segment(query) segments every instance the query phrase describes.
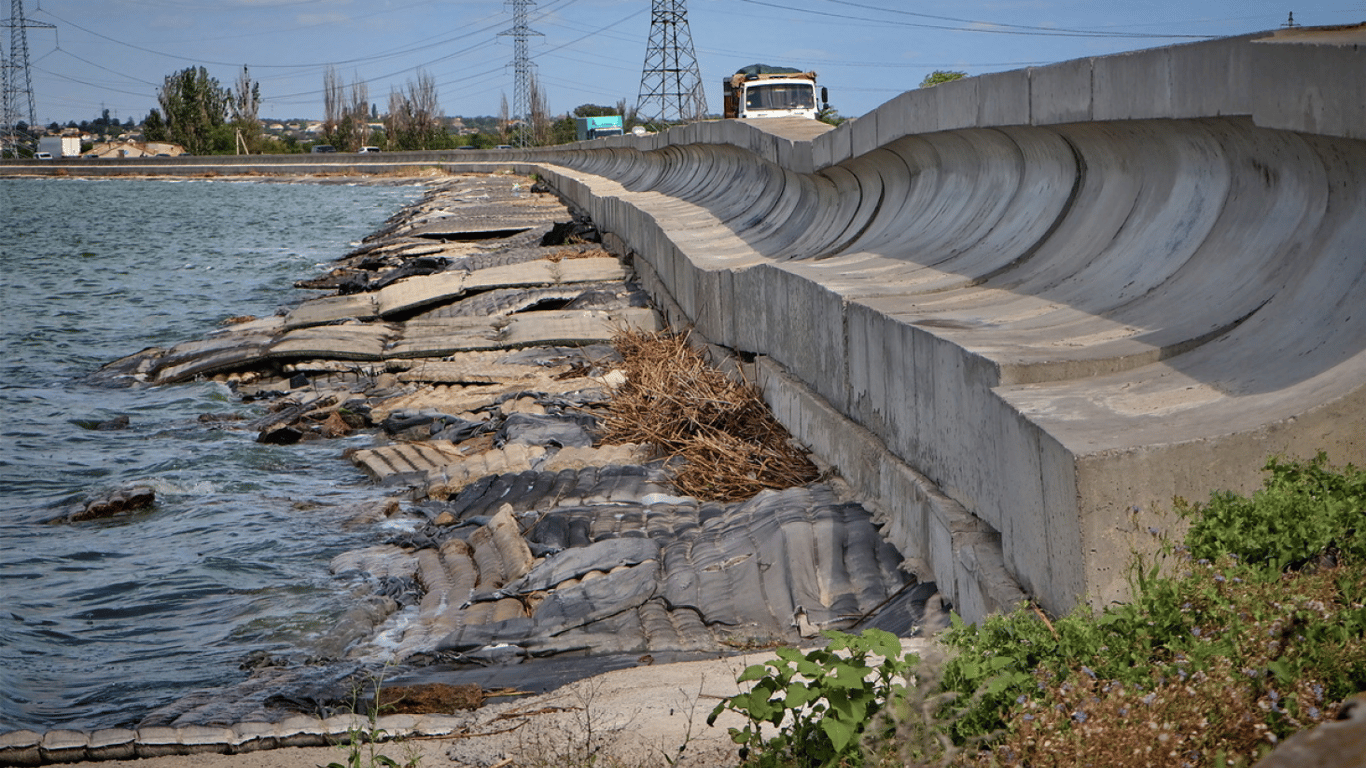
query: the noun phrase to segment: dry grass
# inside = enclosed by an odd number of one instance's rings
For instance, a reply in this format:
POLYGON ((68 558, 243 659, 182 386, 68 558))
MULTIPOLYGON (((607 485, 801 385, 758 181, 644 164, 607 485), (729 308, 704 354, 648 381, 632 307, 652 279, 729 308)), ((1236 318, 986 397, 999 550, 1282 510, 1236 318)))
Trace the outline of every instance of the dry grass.
POLYGON ((566 260, 604 258, 612 258, 611 254, 600 247, 592 247, 585 250, 574 246, 592 245, 572 238, 566 247, 562 247, 547 254, 544 258, 549 261, 557 263, 566 260))
POLYGON ((1003 738, 988 752, 960 759, 956 765, 1054 767, 1076 766, 1221 768, 1252 765, 1286 736, 1333 719, 1339 707, 1333 685, 1366 662, 1366 642, 1359 631, 1360 597, 1366 590, 1366 576, 1358 565, 1317 566, 1266 580, 1251 579, 1227 557, 1214 562, 1192 564, 1192 571, 1179 582, 1182 615, 1200 617, 1184 642, 1169 641, 1170 658, 1155 659, 1154 679, 1146 684, 1109 679, 1080 664, 1064 677, 1037 671, 1038 698, 1023 697, 1010 713, 1003 738), (1283 665, 1296 670, 1286 680, 1269 671, 1283 665))
POLYGON ((762 490, 799 486, 817 479, 818 473, 805 451, 793 443, 785 429, 772 417, 754 385, 737 383, 709 364, 701 351, 688 346, 686 336, 624 329, 613 342, 623 359, 627 382, 616 390, 603 425, 605 443, 647 443, 655 446, 660 455, 685 461, 674 473, 674 483, 680 492, 702 499, 728 501, 746 500, 762 490))

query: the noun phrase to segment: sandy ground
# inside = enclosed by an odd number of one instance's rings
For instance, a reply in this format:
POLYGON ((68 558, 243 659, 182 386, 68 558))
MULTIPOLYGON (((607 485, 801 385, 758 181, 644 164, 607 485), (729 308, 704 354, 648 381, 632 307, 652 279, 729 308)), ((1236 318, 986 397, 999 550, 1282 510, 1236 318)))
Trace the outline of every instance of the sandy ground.
MULTIPOLYGON (((702 767, 737 765, 736 746, 728 738, 727 727, 743 725, 742 717, 725 712, 713 728, 705 720, 721 698, 738 692, 736 678, 745 667, 773 657, 767 652, 714 660, 648 665, 610 672, 543 694, 490 705, 470 713, 465 733, 457 736, 376 744, 376 751, 404 765, 416 757, 420 766, 455 766, 475 768, 572 768, 594 764, 603 768, 641 768, 668 765, 702 767)), ((308 768, 348 762, 345 748, 283 748, 240 755, 212 754, 80 763, 72 765, 109 768, 308 768)))

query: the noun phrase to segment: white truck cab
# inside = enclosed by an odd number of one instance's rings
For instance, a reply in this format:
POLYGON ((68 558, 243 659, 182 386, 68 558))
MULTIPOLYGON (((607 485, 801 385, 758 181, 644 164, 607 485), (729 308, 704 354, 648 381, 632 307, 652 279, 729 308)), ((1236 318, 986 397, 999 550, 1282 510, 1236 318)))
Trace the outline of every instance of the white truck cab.
MULTIPOLYGON (((797 117, 816 119, 819 111, 816 88, 816 73, 758 64, 743 68, 723 82, 724 104, 724 118, 752 118, 797 117)), ((828 94, 821 88, 821 102, 828 102, 828 94)))

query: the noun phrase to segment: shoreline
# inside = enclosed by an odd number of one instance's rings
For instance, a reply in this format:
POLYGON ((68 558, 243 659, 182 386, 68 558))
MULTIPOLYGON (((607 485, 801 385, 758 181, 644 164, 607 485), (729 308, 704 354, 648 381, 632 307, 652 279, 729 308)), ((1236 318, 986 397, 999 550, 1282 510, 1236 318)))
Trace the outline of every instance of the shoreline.
MULTIPOLYGON (((200 377, 219 378, 238 390, 239 397, 245 393, 279 392, 281 379, 266 381, 262 376, 243 367, 241 350, 249 347, 266 332, 260 329, 261 324, 277 323, 278 327, 270 331, 277 346, 293 342, 291 335, 311 335, 310 346, 300 354, 295 354, 280 362, 281 358, 273 350, 261 352, 261 360, 270 362, 268 367, 276 370, 275 376, 286 379, 304 375, 314 388, 330 386, 364 386, 366 395, 375 406, 375 392, 381 390, 384 397, 402 397, 406 395, 395 395, 405 377, 418 382, 436 375, 438 382, 443 379, 443 375, 431 373, 436 366, 431 355, 447 360, 474 353, 474 349, 467 352, 440 346, 454 342, 427 339, 422 342, 422 354, 429 357, 411 357, 391 358, 384 361, 368 362, 363 354, 358 357, 354 350, 355 320, 348 320, 350 309, 339 311, 338 305, 355 303, 344 294, 326 296, 306 302, 293 310, 284 319, 251 321, 230 328, 224 332, 223 342, 211 344, 218 348, 218 352, 198 353, 188 359, 176 358, 176 349, 160 351, 166 356, 153 358, 146 351, 106 366, 105 374, 115 377, 139 378, 146 383, 160 384, 200 377), (330 353, 333 359, 356 361, 343 363, 340 368, 351 372, 343 374, 323 363, 330 353), (164 363, 166 357, 178 359, 176 365, 167 367, 164 363), (343 333, 331 335, 330 328, 343 328, 343 333), (157 378, 167 371, 171 372, 165 378, 157 378), (328 344, 335 345, 329 351, 328 344)), ((194 717, 181 712, 171 724, 150 725, 135 731, 128 729, 110 729, 87 734, 79 731, 56 730, 41 734, 31 732, 11 732, 0 736, 0 764, 39 764, 47 762, 65 762, 80 757, 96 758, 108 766, 107 760, 116 760, 136 755, 144 759, 166 759, 157 757, 159 753, 168 751, 183 755, 207 749, 211 752, 235 752, 258 755, 260 749, 269 748, 273 750, 294 748, 299 745, 328 743, 356 724, 351 716, 339 715, 328 718, 280 717, 272 724, 249 718, 241 720, 235 728, 218 725, 187 724, 181 727, 173 724, 194 717), (34 753, 38 756, 39 763, 32 762, 34 753)), ((485 206, 477 210, 465 209, 463 223, 453 220, 444 227, 447 231, 422 233, 416 238, 408 238, 404 243, 407 255, 400 261, 406 264, 418 263, 424 257, 430 258, 433 247, 443 253, 442 259, 456 252, 464 253, 455 244, 466 242, 469 236, 494 231, 507 224, 507 216, 485 206)), ((410 463, 398 471, 390 472, 383 467, 394 459, 383 451, 392 449, 401 450, 403 445, 431 445, 426 439, 413 443, 405 443, 400 440, 388 446, 380 445, 373 462, 357 461, 381 483, 406 485, 402 496, 414 501, 423 497, 435 498, 431 472, 440 468, 436 463, 419 467, 410 463), (414 485, 414 469, 426 474, 418 484, 420 488, 414 485)), ((422 312, 449 300, 429 291, 414 301, 411 297, 404 298, 422 280, 432 282, 442 274, 439 270, 435 275, 413 274, 411 278, 387 282, 376 290, 358 294, 364 301, 387 302, 392 294, 400 306, 386 316, 381 308, 378 320, 407 317, 415 312, 422 312)), ((710 670, 707 674, 715 674, 717 670, 725 670, 727 683, 734 692, 734 676, 739 671, 733 667, 733 656, 707 661, 690 661, 677 664, 654 664, 650 654, 646 653, 640 656, 639 666, 607 673, 603 680, 612 679, 613 675, 628 677, 648 666, 643 679, 668 679, 672 681, 677 674, 693 680, 699 674, 695 670, 705 668, 710 670), (667 669, 677 671, 667 675, 662 672, 667 669)), ((618 323, 628 316, 639 318, 634 322, 643 322, 642 315, 630 315, 624 307, 614 310, 583 310, 592 320, 597 329, 579 330, 568 333, 558 325, 548 340, 517 342, 521 349, 530 349, 543 343, 585 345, 599 344, 606 340, 605 327, 618 323)), ((407 723, 397 720, 383 723, 394 733, 425 733, 436 739, 451 738, 452 729, 465 728, 485 710, 477 710, 473 716, 450 719, 430 719, 423 723, 407 723)), ((322 422, 299 419, 287 424, 256 425, 264 436, 275 427, 298 431, 300 439, 327 439, 327 429, 343 430, 348 428, 338 416, 337 403, 320 406, 329 413, 332 420, 330 426, 322 422)), ((499 401, 503 404, 497 407, 503 418, 522 410, 536 411, 539 407, 534 397, 517 396, 499 401), (515 406, 509 409, 509 402, 515 406)), ((530 293, 522 299, 533 308, 544 301, 561 302, 566 299, 557 294, 552 297, 545 290, 528 286, 519 290, 530 293), (550 298, 537 298, 543 295, 550 298)), ((385 227, 375 234, 379 239, 357 249, 356 253, 376 254, 388 247, 385 238, 393 238, 393 227, 385 227)), ((398 227, 408 226, 421 217, 421 203, 415 203, 394 215, 398 227)), ((582 466, 592 468, 620 460, 619 456, 595 458, 587 454, 576 454, 575 464, 564 466, 582 466)), ((512 315, 499 315, 493 326, 499 335, 521 322, 527 322, 527 316, 512 315)), ((574 260, 561 262, 565 267, 557 267, 556 285, 562 284, 564 269, 592 267, 593 258, 581 263, 574 260)), ((643 570, 639 566, 620 565, 593 572, 604 574, 610 578, 615 575, 643 570)), ((512 195, 520 196, 527 190, 517 191, 519 182, 504 177, 501 182, 508 197, 503 203, 513 200, 512 195)), ((466 381, 472 374, 465 372, 454 375, 456 380, 461 382, 461 392, 480 388, 466 381)), ((447 468, 441 482, 449 500, 456 491, 447 468)), ((320 178, 308 176, 288 179, 302 183, 326 183, 334 181, 334 177, 320 178)), ((504 385, 504 390, 512 394, 532 386, 532 382, 517 380, 510 388, 504 385)), ((317 400, 302 405, 297 416, 320 412, 317 400)), ((439 639, 449 630, 438 630, 434 628, 428 631, 433 643, 446 642, 439 639)), ((369 633, 377 632, 390 612, 371 622, 369 633)), ((427 593, 432 593, 431 573, 418 574, 418 579, 427 585, 427 593)), ((454 390, 453 385, 437 383, 435 387, 441 390, 448 399, 454 390)), ((520 278, 498 278, 494 284, 517 284, 520 278)), ((490 347, 486 342, 476 342, 474 347, 495 349, 504 346, 501 342, 490 347)), ((404 412, 401 408, 385 406, 384 413, 391 416, 395 413, 404 412)), ((481 273, 477 270, 465 271, 464 282, 481 273)), ((553 453, 562 457, 571 452, 561 445, 553 453)), ((413 403, 419 409, 433 406, 429 400, 413 403)), ((572 683, 559 691, 561 696, 581 683, 572 683)), ((287 394, 292 387, 286 387, 285 403, 292 397, 298 402, 297 394, 287 394)), ((485 289, 485 298, 505 289, 485 289)), ((455 346, 469 345, 468 333, 455 346)), ((240 180, 233 177, 219 176, 208 180, 240 180)), ((584 674, 589 674, 586 668, 591 666, 591 659, 586 659, 582 665, 585 669, 584 674)), ((418 667, 411 672, 420 678, 423 674, 422 668, 418 667)), ((724 730, 720 729, 720 740, 728 745, 724 730)), ((515 467, 504 467, 493 471, 517 471, 515 467)), ((695 723, 690 719, 683 727, 692 730, 695 723)), ((547 693, 532 698, 538 701, 555 693, 547 693)), ((535 465, 553 470, 553 466, 542 462, 535 465)), ((447 175, 437 181, 444 181, 459 177, 447 175)), ((794 633, 788 639, 800 641, 800 636, 794 633)), ((367 567, 391 567, 388 565, 378 566, 373 561, 367 567)), ((455 409, 464 415, 471 415, 471 411, 455 409)), ((593 272, 594 277, 611 273, 610 268, 607 273, 593 272)), ((570 387, 559 387, 567 392, 577 391, 570 387)), ((593 386, 602 387, 601 382, 590 382, 593 386)), ((419 386, 431 389, 431 382, 419 386)), ((440 621, 439 616, 432 616, 431 621, 440 621)), ((585 286, 598 286, 590 280, 585 286)), ((668 653, 660 653, 661 660, 667 657, 668 653)), ((394 183, 412 183, 410 178, 400 182, 394 183)), ((509 707, 513 704, 485 706, 509 707)), ((547 391, 557 391, 556 387, 550 386, 547 391)), ((588 573, 583 578, 584 583, 588 583, 588 573)), ((409 515, 422 513, 408 510, 409 515)), ((513 272, 526 269, 513 267, 513 272)), ((467 254, 451 258, 466 258, 467 254)), ((545 382, 536 386, 548 387, 545 382)), ((232 696, 231 690, 222 693, 232 696)), ((319 285, 310 285, 307 287, 326 287, 319 285)), ((594 288, 600 295, 602 288, 594 288)), ((647 643, 646 651, 653 649, 647 643)), ((467 402, 460 407, 472 406, 467 402)), ((679 635, 683 640, 690 636, 679 635)), ((597 679, 590 675, 587 680, 597 679)), ((454 321, 443 321, 443 325, 454 321)), ((462 736, 459 741, 467 740, 462 736)))

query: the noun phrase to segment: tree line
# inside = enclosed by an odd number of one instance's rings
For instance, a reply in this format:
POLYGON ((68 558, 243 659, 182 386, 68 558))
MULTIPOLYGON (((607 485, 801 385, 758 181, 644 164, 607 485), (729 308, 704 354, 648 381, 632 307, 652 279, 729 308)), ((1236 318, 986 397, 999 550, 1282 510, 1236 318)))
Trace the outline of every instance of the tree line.
MULTIPOLYGON (((547 94, 536 78, 532 77, 529 119, 512 119, 504 95, 496 125, 468 136, 451 135, 441 112, 435 79, 422 70, 403 87, 390 90, 386 112, 382 114, 371 100, 367 83, 359 79, 347 84, 332 66, 327 68, 323 82, 324 114, 318 143, 330 145, 341 152, 353 152, 365 146, 376 146, 387 151, 437 150, 468 146, 485 149, 499 143, 540 146, 573 142, 576 136, 574 117, 621 115, 627 131, 637 124, 636 112, 622 99, 613 107, 590 104, 580 105, 571 114, 555 117, 549 114, 547 94)), ((259 116, 261 101, 260 85, 244 66, 233 87, 224 87, 201 66, 187 68, 166 77, 157 94, 159 108, 153 108, 142 123, 145 140, 175 142, 193 154, 222 154, 301 151, 297 139, 268 136, 262 131, 259 116)), ((935 71, 922 80, 921 88, 964 77, 965 72, 935 71)), ((821 116, 827 122, 840 122, 838 113, 821 116)))
MULTIPOLYGON (((347 84, 332 66, 323 73, 324 116, 316 144, 330 145, 340 152, 353 152, 365 146, 376 146, 387 151, 435 150, 469 146, 487 148, 511 142, 525 132, 531 144, 557 143, 574 139, 573 122, 569 121, 568 134, 548 116, 543 92, 537 99, 530 126, 508 119, 505 96, 500 118, 491 129, 465 136, 450 134, 440 107, 435 79, 422 70, 404 86, 390 91, 387 111, 382 114, 370 99, 368 85, 361 79, 347 84)), ((193 155, 301 151, 296 138, 268 136, 262 130, 259 118, 261 99, 260 86, 244 66, 234 86, 225 87, 201 66, 187 68, 166 77, 157 93, 158 107, 151 110, 143 122, 144 140, 174 142, 193 155)))

